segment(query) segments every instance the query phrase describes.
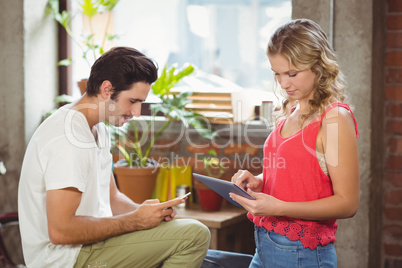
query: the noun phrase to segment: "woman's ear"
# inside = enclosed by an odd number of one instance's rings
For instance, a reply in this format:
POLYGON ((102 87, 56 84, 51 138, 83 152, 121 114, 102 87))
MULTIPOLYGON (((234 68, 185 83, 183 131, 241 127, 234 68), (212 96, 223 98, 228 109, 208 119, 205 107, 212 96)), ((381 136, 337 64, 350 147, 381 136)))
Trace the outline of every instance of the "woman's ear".
POLYGON ((106 80, 102 82, 101 86, 100 91, 102 98, 106 100, 110 98, 113 92, 113 87, 110 81, 106 80))

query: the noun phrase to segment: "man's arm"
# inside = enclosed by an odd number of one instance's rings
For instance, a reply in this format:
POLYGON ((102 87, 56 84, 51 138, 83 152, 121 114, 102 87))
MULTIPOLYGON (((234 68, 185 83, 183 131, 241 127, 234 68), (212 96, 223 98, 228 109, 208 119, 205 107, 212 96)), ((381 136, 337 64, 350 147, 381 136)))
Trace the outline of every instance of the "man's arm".
POLYGON ((186 201, 178 198, 162 203, 157 200, 147 200, 133 211, 108 218, 98 218, 87 216, 76 216, 75 214, 81 200, 82 193, 75 188, 66 188, 57 190, 49 190, 46 197, 48 230, 50 241, 54 244, 88 244, 97 242, 132 231, 150 229, 159 225, 161 221, 173 214, 172 207, 186 201))
POLYGON ((137 209, 139 205, 123 194, 118 190, 116 185, 115 180, 113 173, 111 173, 110 188, 110 203, 112 211, 115 216, 133 211, 137 209))
MULTIPOLYGON (((116 185, 115 180, 113 173, 111 174, 110 189, 110 202, 112 211, 114 216, 116 216, 122 214, 131 212, 137 209, 137 208, 141 205, 136 203, 129 198, 118 190, 116 185)), ((166 216, 164 220, 168 221, 172 220, 175 216, 177 212, 173 209, 172 213, 170 215, 166 216)))

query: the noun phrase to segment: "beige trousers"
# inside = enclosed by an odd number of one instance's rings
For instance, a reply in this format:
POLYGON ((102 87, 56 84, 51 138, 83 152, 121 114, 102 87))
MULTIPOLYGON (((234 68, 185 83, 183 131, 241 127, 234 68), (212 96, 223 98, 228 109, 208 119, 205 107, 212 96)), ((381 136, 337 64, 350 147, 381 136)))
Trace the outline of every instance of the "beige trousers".
POLYGON ((175 219, 168 222, 163 222, 157 227, 147 230, 137 231, 108 239, 104 241, 93 244, 83 246, 79 254, 74 268, 87 268, 90 262, 102 261, 107 263, 107 268, 143 268, 162 267, 167 268, 172 267, 176 268, 180 267, 200 267, 206 255, 209 246, 210 238, 210 233, 208 228, 200 222, 190 219, 175 219))

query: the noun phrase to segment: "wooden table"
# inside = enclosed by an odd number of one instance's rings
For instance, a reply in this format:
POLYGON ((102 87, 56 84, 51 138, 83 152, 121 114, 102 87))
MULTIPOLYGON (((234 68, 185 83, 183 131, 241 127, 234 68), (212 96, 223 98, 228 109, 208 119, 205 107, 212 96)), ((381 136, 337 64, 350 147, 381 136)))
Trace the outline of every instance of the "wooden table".
POLYGON ((236 207, 230 204, 225 204, 220 211, 205 211, 201 210, 198 204, 191 204, 190 208, 176 208, 177 214, 176 218, 188 218, 195 219, 203 223, 210 229, 211 235, 210 249, 214 249, 242 253, 254 254, 255 247, 253 231, 255 226, 247 218, 247 212, 245 209, 236 207))

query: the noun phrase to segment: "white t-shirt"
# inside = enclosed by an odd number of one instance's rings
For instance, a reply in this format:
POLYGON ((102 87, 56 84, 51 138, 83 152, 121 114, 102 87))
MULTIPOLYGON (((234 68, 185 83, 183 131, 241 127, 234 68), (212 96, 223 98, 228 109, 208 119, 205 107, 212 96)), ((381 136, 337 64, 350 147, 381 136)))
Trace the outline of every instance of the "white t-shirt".
POLYGON ((32 268, 57 267, 64 268, 73 267, 82 245, 55 245, 50 242, 48 232, 46 208, 46 191, 70 187, 74 187, 82 192, 82 198, 76 214, 81 216, 108 217, 112 216, 109 193, 112 158, 110 152, 110 145, 109 136, 106 126, 102 123, 96 125, 97 135, 97 142, 89 128, 88 122, 82 113, 70 109, 70 106, 64 106, 57 111, 40 125, 32 137, 26 151, 21 172, 18 197, 18 210, 24 257, 27 267, 32 268))

